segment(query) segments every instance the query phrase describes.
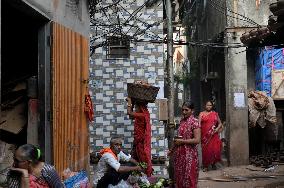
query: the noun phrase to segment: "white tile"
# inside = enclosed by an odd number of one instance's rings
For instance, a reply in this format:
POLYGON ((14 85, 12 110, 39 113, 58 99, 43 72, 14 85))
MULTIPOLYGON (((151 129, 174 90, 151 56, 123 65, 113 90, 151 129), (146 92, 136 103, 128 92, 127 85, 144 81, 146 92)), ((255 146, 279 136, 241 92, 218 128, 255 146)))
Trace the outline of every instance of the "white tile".
POLYGON ((124 74, 124 78, 130 78, 130 74, 129 73, 125 73, 127 74, 124 74))
POLYGON ((98 54, 102 53, 102 48, 96 48, 95 51, 96 54, 98 54))
POLYGON ((103 105, 95 105, 95 110, 98 111, 103 111, 103 105))
POLYGON ((124 123, 124 125, 131 125, 132 124, 132 120, 125 120, 124 123))
POLYGON ((110 125, 110 121, 103 121, 103 125, 106 126, 110 125))
POLYGON ((157 118, 156 117, 156 114, 150 114, 150 118, 153 119, 157 118))
POLYGON ((106 103, 106 107, 110 108, 113 107, 113 103, 106 103))
POLYGON ((151 54, 151 50, 144 50, 144 54, 151 54))
POLYGON ((163 76, 164 74, 164 69, 158 69, 158 75, 163 76))
POLYGON ((95 120, 96 123, 103 123, 103 117, 96 117, 95 120))
POLYGON ((124 132, 124 136, 127 137, 131 137, 131 132, 124 132))
POLYGON ((119 77, 123 76, 123 70, 116 70, 116 76, 121 76, 119 77))
POLYGON ((127 128, 127 130, 133 131, 134 130, 134 126, 132 125, 128 125, 127 128))
POLYGON ((107 126, 106 129, 108 131, 113 131, 114 130, 113 126, 107 126))
POLYGON ((157 154, 157 153, 156 149, 151 149, 151 154, 157 154))
POLYGON ((117 93, 116 96, 117 99, 124 99, 125 97, 124 98, 124 93, 117 93))
POLYGON ((116 82, 116 88, 123 88, 123 82, 116 82))
POLYGON ((159 156, 165 156, 165 152, 164 151, 160 151, 159 154, 159 156))
POLYGON ((152 67, 148 67, 148 71, 153 72, 155 72, 155 67, 151 66, 152 67))
POLYGON ((163 62, 163 57, 158 57, 158 63, 162 64, 163 62))
POLYGON ((155 63, 155 56, 153 55, 149 56, 148 55, 148 60, 153 63, 154 61, 155 63))
POLYGON ((110 137, 110 132, 104 131, 103 134, 104 137, 110 137))
POLYGON ((113 72, 115 70, 112 68, 106 68, 106 72, 109 73, 113 72))
POLYGON ((134 83, 134 79, 127 79, 127 83, 134 83))
POLYGON ((112 95, 111 96, 113 95, 113 91, 106 91, 106 95, 108 96, 112 95))
POLYGON ((117 105, 116 108, 117 106, 117 111, 124 111, 124 105, 117 105))
POLYGON ((113 84, 113 80, 106 80, 106 84, 110 84, 108 85, 113 84))
POLYGON ((109 67, 109 62, 105 61, 107 62, 103 62, 103 67, 109 67))
POLYGON ((163 46, 158 46, 158 52, 163 52, 163 46))
POLYGON ((144 74, 144 69, 138 69, 137 72, 137 76, 143 76, 144 74))
POLYGON ((117 128, 117 134, 124 134, 124 128, 117 128))
POLYGON ((144 46, 137 46, 137 52, 144 52, 144 46))
POLYGON ((96 59, 94 60, 95 64, 96 65, 102 65, 102 59, 96 59))
POLYGON ((142 58, 137 58, 137 64, 144 64, 144 59, 142 58))
POLYGON ((103 97, 103 101, 105 102, 109 102, 110 101, 110 97, 103 97))
POLYGON ((96 128, 96 135, 102 135, 103 133, 103 128, 96 128))
POLYGON ((156 80, 151 78, 149 78, 148 81, 149 84, 154 84, 156 80))
POLYGON ((128 140, 127 138, 128 142, 133 142, 134 138, 128 138, 128 140))
POLYGON ((96 140, 96 146, 103 146, 103 140, 96 140))
POLYGON ((117 118, 117 123, 123 123, 124 121, 124 117, 117 117, 116 120, 117 118))
POLYGON ((109 114, 111 115, 106 115, 106 119, 113 119, 113 115, 109 114))
POLYGON ((102 72, 103 74, 102 70, 95 70, 95 76, 102 76, 102 72))
POLYGON ((163 147, 164 145, 164 140, 159 140, 159 147, 163 147))
POLYGON ((154 45, 152 44, 148 44, 147 47, 150 48, 154 48, 154 45))
POLYGON ((132 66, 131 68, 127 68, 127 72, 134 72, 134 68, 132 66))
POLYGON ((110 109, 103 109, 103 113, 105 114, 109 114, 110 113, 110 109))
POLYGON ((105 79, 110 78, 110 75, 108 74, 103 74, 103 78, 105 79))
POLYGON ((164 128, 159 128, 158 132, 159 132, 160 135, 164 135, 164 128))
POLYGON ((104 91, 110 90, 110 86, 106 85, 104 85, 103 88, 104 91))
POLYGON ((157 142, 156 138, 152 137, 151 140, 151 142, 155 142, 153 143, 157 142))
POLYGON ((125 61, 123 65, 125 67, 129 67, 130 65, 130 61, 125 61))

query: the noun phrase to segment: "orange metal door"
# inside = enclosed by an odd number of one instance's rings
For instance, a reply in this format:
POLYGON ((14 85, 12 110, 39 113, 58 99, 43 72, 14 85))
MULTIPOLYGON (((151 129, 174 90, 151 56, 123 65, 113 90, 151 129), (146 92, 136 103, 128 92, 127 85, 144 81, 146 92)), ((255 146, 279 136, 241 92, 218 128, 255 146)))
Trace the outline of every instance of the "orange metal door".
POLYGON ((88 39, 77 33, 59 24, 53 22, 52 27, 52 45, 51 64, 52 70, 51 74, 52 96, 52 129, 53 138, 52 142, 53 160, 55 166, 60 175, 67 168, 74 170, 78 170, 82 169, 89 170, 89 140, 87 124, 87 120, 84 113, 85 95, 87 93, 88 81, 88 66, 89 52, 88 39))

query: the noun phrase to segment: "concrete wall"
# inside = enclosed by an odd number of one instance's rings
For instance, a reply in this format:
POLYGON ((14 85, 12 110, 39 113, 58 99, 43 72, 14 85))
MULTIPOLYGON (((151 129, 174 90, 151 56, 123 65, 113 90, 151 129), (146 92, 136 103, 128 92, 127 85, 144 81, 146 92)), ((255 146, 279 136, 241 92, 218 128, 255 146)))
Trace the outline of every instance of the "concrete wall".
MULTIPOLYGON (((247 59, 247 54, 244 48, 228 48, 225 54, 226 62, 225 61, 226 87, 226 120, 229 126, 229 161, 231 165, 239 165, 248 164, 249 160, 248 118, 247 97, 248 89, 254 89, 254 85, 253 82, 255 78, 254 73, 254 66, 251 58, 247 59), (236 95, 243 95, 244 99, 240 96, 236 95), (244 105, 240 105, 243 101, 244 105)), ((227 17, 226 42, 231 43, 240 43, 239 37, 245 32, 249 32, 251 27, 255 27, 258 25, 243 20, 248 18, 260 25, 267 25, 268 16, 270 15, 269 7, 270 1, 260 1, 260 5, 255 3, 257 2, 248 0, 244 1, 234 0, 228 0, 227 5, 228 10, 227 13, 229 16, 233 16, 236 18, 227 17), (231 11, 238 13, 234 15, 231 11)))
POLYGON ((227 3, 227 8, 236 13, 240 14, 239 16, 228 11, 228 15, 233 16, 238 18, 234 18, 228 17, 227 20, 228 20, 227 25, 229 27, 241 27, 252 26, 256 26, 256 25, 243 20, 247 18, 245 18, 241 16, 240 15, 243 15, 249 18, 257 23, 257 24, 265 26, 268 24, 268 18, 271 13, 269 9, 269 4, 271 4, 273 0, 268 0, 262 1, 261 0, 259 5, 256 4, 256 1, 248 0, 228 0, 227 3))
MULTIPOLYGON (((90 131, 91 152, 97 152, 103 147, 108 147, 111 137, 118 135, 124 138, 123 146, 125 151, 131 152, 133 138, 133 122, 126 114, 127 105, 125 99, 127 96, 127 83, 131 83, 138 79, 147 80, 150 84, 160 86, 160 92, 158 97, 163 97, 164 74, 163 51, 163 44, 147 42, 139 42, 135 44, 130 42, 130 57, 125 59, 113 59, 111 60, 106 58, 106 52, 107 46, 96 48, 90 63, 90 87, 93 97, 95 113, 95 122, 89 125, 90 131)), ((163 123, 158 121, 158 106, 154 103, 148 103, 152 127, 152 155, 164 156, 165 145, 164 134, 165 132, 163 123)), ((161 3, 159 6, 147 9, 143 8, 138 14, 140 19, 148 23, 152 23, 163 19, 163 8, 161 3)), ((136 2, 121 1, 121 6, 125 7, 127 11, 119 10, 122 22, 130 16, 128 12, 132 12, 142 5, 144 1, 141 0, 136 2)), ((109 31, 109 27, 91 27, 91 32, 93 37, 100 36, 105 31, 109 31)), ((95 18, 101 23, 109 24, 108 18, 101 13, 96 13, 95 18)), ((163 38, 163 26, 161 24, 152 28, 151 31, 163 38)), ((100 44, 106 40, 106 36, 103 36, 94 41, 94 45, 100 44)), ((135 27, 126 32, 131 37, 135 32, 135 27)), ((153 169, 159 173, 166 173, 166 169, 162 172, 155 165, 153 169)), ((150 40, 151 38, 145 34, 139 39, 150 40)), ((105 13, 112 17, 113 13, 111 9, 105 13)), ((106 1, 101 6, 106 6, 112 1, 106 1)), ((123 27, 123 31, 128 29, 127 27, 123 27)), ((106 33, 111 36, 114 33, 106 33)), ((118 17, 114 14, 113 19, 118 17)), ((140 24, 142 22, 136 21, 140 24)))
MULTIPOLYGON (((246 53, 236 53, 245 50, 245 48, 228 48, 225 54, 225 69, 226 91, 226 121, 228 126, 229 132, 229 165, 241 165, 248 164, 249 154, 248 129, 248 119, 247 96, 247 70, 246 53)), ((239 38, 244 31, 241 29, 227 29, 226 32, 227 38, 226 42, 231 43, 240 42, 239 38)))
POLYGON ((51 20, 56 22, 74 31, 79 33, 87 38, 89 38, 89 18, 88 1, 86 0, 80 0, 78 4, 76 4, 76 0, 24 0, 25 4, 26 3, 51 20))

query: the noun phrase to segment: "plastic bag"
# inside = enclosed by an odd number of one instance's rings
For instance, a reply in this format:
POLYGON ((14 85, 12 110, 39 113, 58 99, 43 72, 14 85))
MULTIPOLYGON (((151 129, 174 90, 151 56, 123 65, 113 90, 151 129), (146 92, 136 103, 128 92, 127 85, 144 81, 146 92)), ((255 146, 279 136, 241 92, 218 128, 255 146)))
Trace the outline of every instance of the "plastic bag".
POLYGON ((126 182, 128 181, 121 180, 118 184, 114 186, 110 184, 109 186, 108 184, 108 188, 132 188, 132 186, 131 185, 126 182))
POLYGON ((68 188, 91 188, 87 175, 85 171, 81 171, 77 173, 75 174, 77 175, 72 176, 64 181, 65 187, 68 188))

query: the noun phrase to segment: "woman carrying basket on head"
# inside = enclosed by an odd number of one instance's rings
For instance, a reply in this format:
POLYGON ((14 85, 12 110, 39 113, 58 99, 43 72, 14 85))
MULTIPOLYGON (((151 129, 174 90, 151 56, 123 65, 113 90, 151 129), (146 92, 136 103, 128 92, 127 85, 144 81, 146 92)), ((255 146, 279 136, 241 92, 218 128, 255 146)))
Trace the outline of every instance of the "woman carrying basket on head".
POLYGON ((127 97, 126 102, 127 100, 127 115, 134 119, 134 137, 132 153, 132 157, 139 162, 143 162, 147 163, 147 168, 145 172, 148 177, 152 175, 152 171, 153 171, 152 167, 151 158, 151 131, 150 116, 149 112, 147 108, 147 102, 140 102, 132 101, 130 97, 127 97), (135 112, 133 112, 133 107, 135 107, 135 112))

